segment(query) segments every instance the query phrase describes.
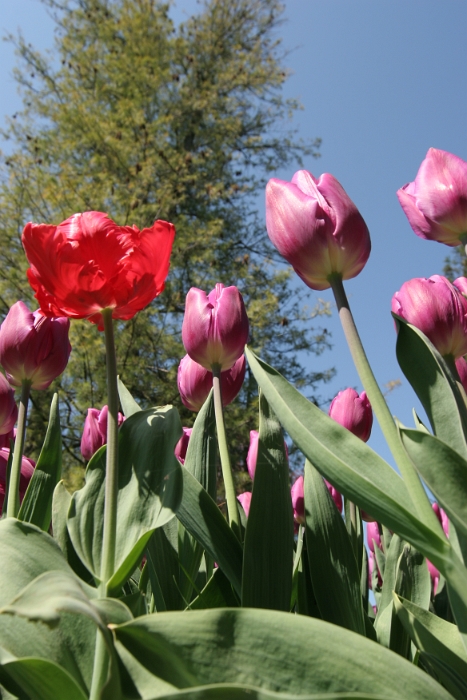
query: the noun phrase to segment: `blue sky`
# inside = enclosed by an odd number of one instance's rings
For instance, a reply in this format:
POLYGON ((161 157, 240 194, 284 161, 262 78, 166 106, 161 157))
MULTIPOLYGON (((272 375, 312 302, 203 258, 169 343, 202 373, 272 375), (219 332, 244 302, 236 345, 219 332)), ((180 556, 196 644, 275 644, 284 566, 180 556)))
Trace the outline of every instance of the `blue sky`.
MULTIPOLYGON (((441 273, 448 248, 437 243, 420 240, 411 230, 396 198, 396 190, 413 179, 430 146, 450 151, 467 161, 467 1, 459 0, 286 0, 283 26, 278 33, 289 52, 285 62, 291 74, 285 89, 286 96, 300 98, 304 108, 292 121, 303 139, 323 138, 320 160, 311 159, 304 165, 316 176, 328 171, 338 178, 358 207, 368 224, 372 239, 372 255, 359 277, 346 283, 347 294, 371 364, 380 385, 399 378, 403 384, 388 396, 389 408, 403 423, 412 425, 412 406, 422 414, 414 394, 400 371, 395 356, 395 332, 390 313, 391 297, 407 279, 441 273)), ((53 46, 53 24, 40 0, 0 0, 0 33, 16 32, 19 27, 28 41, 43 49, 53 46)), ((335 380, 321 392, 329 398, 348 385, 363 390, 354 369, 335 313, 326 323, 333 333, 333 350, 308 361, 315 370, 335 365, 338 371, 335 380)), ((12 75, 15 59, 13 46, 4 42, 0 44, 1 86, 0 121, 21 107, 12 75)), ((171 13, 177 21, 200 9, 196 0, 178 0, 171 13)), ((377 427, 369 443, 391 462, 390 456, 377 427)), ((331 292, 310 293, 310 305, 318 296, 332 302, 331 292)), ((290 181, 294 171, 278 171, 277 176, 290 181)))

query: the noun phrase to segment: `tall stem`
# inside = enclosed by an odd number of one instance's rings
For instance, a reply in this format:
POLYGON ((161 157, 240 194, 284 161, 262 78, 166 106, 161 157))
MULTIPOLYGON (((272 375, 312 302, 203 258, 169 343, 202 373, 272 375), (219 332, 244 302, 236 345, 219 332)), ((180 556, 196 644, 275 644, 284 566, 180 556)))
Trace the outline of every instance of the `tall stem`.
POLYGON ((221 371, 219 366, 212 366, 213 378, 213 382, 214 404, 219 450, 226 497, 228 515, 230 526, 240 540, 241 535, 240 522, 236 495, 226 437, 223 410, 220 377, 221 371))
POLYGON ((17 517, 20 506, 20 500, 19 491, 22 459, 24 448, 26 429, 27 410, 31 385, 31 380, 23 380, 21 390, 21 395, 19 404, 17 428, 8 492, 7 517, 17 517))
POLYGON ((405 482, 419 516, 426 522, 434 522, 436 518, 422 484, 410 460, 403 447, 393 418, 372 371, 365 352, 352 315, 344 288, 341 275, 335 274, 328 278, 334 294, 342 327, 356 368, 373 410, 396 463, 405 482))
POLYGON ((113 327, 112 309, 104 309, 102 313, 104 325, 106 352, 108 407, 105 494, 103 536, 101 572, 101 585, 100 592, 102 597, 107 596, 107 584, 114 572, 116 543, 117 511, 118 483, 118 394, 116 356, 113 327))

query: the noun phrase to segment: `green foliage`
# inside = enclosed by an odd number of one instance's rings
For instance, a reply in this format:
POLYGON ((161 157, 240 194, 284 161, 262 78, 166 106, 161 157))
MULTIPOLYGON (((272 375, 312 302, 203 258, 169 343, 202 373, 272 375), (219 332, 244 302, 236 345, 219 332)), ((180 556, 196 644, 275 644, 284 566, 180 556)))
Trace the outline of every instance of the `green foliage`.
MULTIPOLYGON (((56 45, 49 57, 40 54, 20 37, 15 43, 22 62, 15 75, 23 91, 24 110, 12 118, 4 135, 7 151, 0 168, 0 313, 20 297, 34 304, 25 279, 26 264, 18 237, 26 221, 58 223, 77 211, 104 210, 120 225, 136 223, 142 229, 159 217, 173 222, 178 230, 165 292, 132 321, 117 324, 119 375, 142 406, 179 402, 175 379, 178 361, 184 353, 180 337, 185 294, 192 285, 208 290, 218 281, 239 286, 245 298, 252 327, 252 346, 310 394, 330 373, 305 373, 296 355, 300 351, 319 353, 328 345, 327 331, 312 327, 312 318, 328 311, 326 306, 304 307, 301 290, 291 283, 288 273, 273 266, 274 256, 256 209, 256 197, 273 168, 300 163, 302 155, 316 155, 318 142, 308 145, 298 142, 285 124, 299 104, 283 98, 280 90, 286 78, 277 31, 283 10, 279 0, 206 0, 199 14, 176 27, 170 18, 170 3, 154 0, 45 0, 56 20, 56 45)), ((65 464, 69 467, 79 462, 79 439, 86 408, 105 404, 104 376, 99 370, 105 357, 102 337, 86 320, 72 323, 71 338, 73 349, 68 371, 51 389, 60 389, 65 464)), ((237 433, 234 463, 241 466, 248 446, 248 430, 256 426, 257 390, 252 377, 248 375, 240 402, 230 410, 230 421, 237 433)), ((48 395, 34 393, 29 435, 29 454, 37 454, 47 417, 48 395)), ((182 407, 182 421, 189 425, 194 417, 182 407)))

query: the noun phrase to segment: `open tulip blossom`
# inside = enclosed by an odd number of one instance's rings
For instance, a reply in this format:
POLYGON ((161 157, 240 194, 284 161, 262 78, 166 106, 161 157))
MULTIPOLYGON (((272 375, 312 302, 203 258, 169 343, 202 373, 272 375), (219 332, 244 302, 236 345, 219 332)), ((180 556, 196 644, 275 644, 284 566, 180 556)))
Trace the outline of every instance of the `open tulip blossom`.
POLYGON ((467 162, 448 152, 430 147, 420 167, 415 180, 398 190, 397 195, 400 203, 414 232, 421 238, 438 241, 450 246, 457 246, 465 242, 464 238, 467 234, 467 162))
POLYGON ((330 288, 329 278, 333 275, 341 275, 344 280, 352 278, 360 273, 368 259, 371 248, 369 231, 359 211, 335 177, 326 173, 317 178, 305 170, 299 170, 293 177, 291 182, 274 179, 269 180, 266 190, 266 224, 269 237, 279 252, 292 266, 301 279, 312 289, 321 290, 330 288))

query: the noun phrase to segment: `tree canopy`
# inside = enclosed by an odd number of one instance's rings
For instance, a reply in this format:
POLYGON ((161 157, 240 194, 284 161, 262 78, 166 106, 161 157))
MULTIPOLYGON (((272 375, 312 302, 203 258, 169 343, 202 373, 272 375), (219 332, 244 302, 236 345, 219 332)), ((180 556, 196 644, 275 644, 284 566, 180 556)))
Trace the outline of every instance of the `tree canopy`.
MULTIPOLYGON (((176 383, 177 364, 184 353, 180 335, 186 293, 192 285, 209 291, 217 282, 237 285, 244 296, 251 321, 251 346, 315 399, 317 387, 330 373, 304 372, 302 352, 320 353, 329 343, 328 333, 311 322, 318 314, 327 312, 326 306, 304 307, 304 292, 275 257, 257 209, 257 198, 269 176, 280 167, 301 165, 302 156, 316 156, 320 140, 308 145, 298 141, 289 120, 299 103, 283 98, 282 87, 287 77, 278 30, 284 9, 278 0, 206 0, 199 13, 176 27, 170 16, 170 3, 159 0, 44 0, 56 22, 55 47, 44 56, 20 37, 14 40, 21 60, 15 75, 23 94, 23 110, 10 118, 2 136, 7 139, 0 172, 0 297, 2 314, 19 298, 36 307, 25 277, 26 264, 19 237, 26 221, 58 223, 76 212, 90 210, 106 211, 119 225, 134 224, 143 229, 159 217, 175 223, 177 234, 165 291, 147 309, 128 322, 117 324, 119 374, 141 405, 175 403, 180 406, 176 383)), ((60 390, 65 442, 71 464, 79 460, 80 433, 87 407, 105 404, 103 339, 94 326, 85 321, 72 322, 71 341, 73 349, 67 372, 52 388, 60 390)), ((249 429, 256 427, 254 382, 247 377, 240 401, 230 411, 230 421, 241 430, 236 446, 238 462, 246 453, 249 429)), ((35 393, 28 449, 34 454, 41 442, 50 396, 35 393)), ((182 408, 183 418, 188 425, 194 417, 182 408)))

